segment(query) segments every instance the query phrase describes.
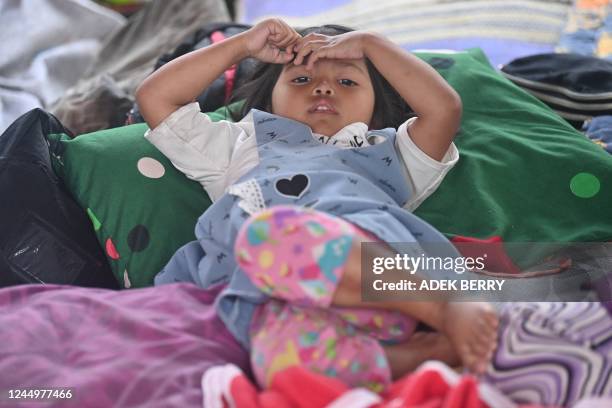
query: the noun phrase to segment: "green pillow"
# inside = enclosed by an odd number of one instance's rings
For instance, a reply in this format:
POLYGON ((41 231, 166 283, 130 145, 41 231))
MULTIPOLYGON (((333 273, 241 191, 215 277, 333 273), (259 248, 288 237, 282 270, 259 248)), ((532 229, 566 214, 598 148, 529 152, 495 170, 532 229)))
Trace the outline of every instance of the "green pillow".
POLYGON ((481 49, 472 49, 464 52, 454 53, 423 52, 417 54, 437 69, 461 96, 464 109, 460 132, 455 140, 461 156, 458 163, 448 174, 436 192, 416 210, 415 214, 428 221, 450 238, 459 235, 481 238, 500 236, 504 242, 535 242, 541 245, 514 245, 506 247, 509 254, 520 267, 528 267, 559 246, 548 246, 541 243, 572 242, 599 242, 612 240, 612 157, 573 128, 547 106, 503 77, 491 67, 481 49))
MULTIPOLYGON (((567 242, 604 241, 612 238, 612 157, 572 128, 548 107, 506 79, 491 67, 480 49, 454 53, 422 52, 415 53, 435 67, 461 95, 464 108, 461 130, 456 139, 461 158, 436 191, 414 212, 450 237, 457 235, 485 238, 497 235, 507 242, 567 242)), ((189 180, 172 166, 168 160, 143 138, 147 125, 141 124, 91 133, 71 140, 65 134, 51 137, 56 170, 81 205, 88 210, 99 240, 106 250, 114 273, 124 286, 137 287, 151 285, 154 277, 181 245, 194 239, 194 223, 211 202, 199 184, 189 180)), ((225 108, 209 115, 215 120, 226 118, 225 108)), ((514 259, 521 265, 522 258, 519 253, 514 259)))
MULTIPOLYGON (((148 128, 145 123, 94 132, 71 139, 65 134, 48 135, 54 168, 78 202, 88 212, 97 237, 105 252, 115 276, 123 287, 142 287, 152 285, 153 279, 178 248, 187 242, 195 239, 194 228, 197 219, 212 202, 199 183, 188 179, 172 165, 168 159, 142 136, 148 128)), ((225 119, 226 108, 209 114, 213 121, 225 119)))
MULTIPOLYGON (((491 67, 481 49, 472 49, 467 51, 449 54, 430 52, 417 53, 420 57, 435 67, 462 97, 464 111, 461 129, 455 141, 460 152, 460 160, 448 174, 436 192, 425 201, 415 212, 448 236, 461 235, 482 238, 498 235, 506 242, 600 242, 612 239, 612 156, 590 141, 544 104, 506 79, 491 67)), ((515 257, 521 265, 521 255, 515 257)))

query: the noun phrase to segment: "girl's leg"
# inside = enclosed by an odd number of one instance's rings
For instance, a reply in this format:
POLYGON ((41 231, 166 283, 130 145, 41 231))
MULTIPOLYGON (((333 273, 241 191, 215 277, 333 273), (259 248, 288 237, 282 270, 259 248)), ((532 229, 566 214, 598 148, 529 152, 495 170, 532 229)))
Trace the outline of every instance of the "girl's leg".
MULTIPOLYGON (((333 294, 341 277, 352 242, 356 239, 376 239, 341 219, 300 207, 277 206, 256 215, 250 219, 238 234, 235 249, 236 256, 240 265, 256 286, 271 296, 302 306, 329 309, 332 305, 333 294)), ((345 320, 369 332, 378 339, 399 341, 407 339, 414 329, 416 322, 399 312, 358 308, 334 308, 334 312, 341 315, 345 320)))
POLYGON ((292 366, 299 366, 320 374, 337 378, 350 387, 366 387, 374 391, 379 392, 388 386, 391 382, 413 371, 423 362, 433 359, 443 361, 451 366, 457 365, 459 361, 450 343, 443 334, 431 332, 418 332, 405 342, 400 344, 384 346, 366 332, 358 329, 328 309, 303 308, 274 299, 259 308, 251 326, 251 362, 256 380, 262 388, 267 388, 276 373, 292 366))
MULTIPOLYGON (((372 309, 395 310, 424 322, 448 335, 452 340, 464 364, 475 371, 482 372, 495 346, 497 319, 495 313, 486 304, 435 302, 362 302, 361 297, 361 242, 376 240, 359 229, 342 219, 299 207, 282 206, 269 209, 253 216, 241 229, 238 235, 235 250, 238 262, 255 284, 271 296, 283 299, 299 305, 327 308, 331 306, 356 307, 372 309)), ((376 255, 392 257, 396 255, 389 249, 380 249, 381 253, 376 255)))
MULTIPOLYGON (((497 332, 499 321, 497 314, 489 304, 478 302, 422 301, 388 302, 383 301, 369 302, 361 301, 361 244, 364 240, 357 237, 352 244, 341 279, 334 293, 332 304, 338 306, 350 306, 358 304, 362 307, 378 309, 396 310, 423 322, 445 334, 452 343, 464 366, 474 372, 480 374, 484 372, 492 356, 497 344, 497 332)), ((385 249, 377 246, 371 250, 379 251, 374 257, 394 257, 395 253, 389 248, 385 249)), ((412 275, 412 279, 418 279, 418 274, 412 275)))
POLYGON ((358 329, 328 309, 301 307, 273 299, 258 308, 251 326, 250 334, 251 340, 251 361, 254 375, 259 385, 263 388, 269 387, 273 377, 276 373, 293 366, 299 366, 325 376, 337 378, 350 387, 366 387, 378 393, 391 383, 391 371, 384 351, 379 342, 367 333, 358 329))
POLYGON ((238 233, 235 245, 235 253, 239 265, 257 286, 270 295, 303 306, 329 308, 337 286, 342 277, 343 270, 354 241, 367 239, 365 233, 341 219, 308 209, 292 206, 276 206, 252 216, 244 225, 238 233))
POLYGON ((431 360, 441 361, 451 367, 456 367, 462 364, 452 344, 445 334, 437 332, 416 331, 406 342, 392 345, 382 345, 390 367, 391 375, 394 380, 398 379, 413 371, 426 361, 431 360))

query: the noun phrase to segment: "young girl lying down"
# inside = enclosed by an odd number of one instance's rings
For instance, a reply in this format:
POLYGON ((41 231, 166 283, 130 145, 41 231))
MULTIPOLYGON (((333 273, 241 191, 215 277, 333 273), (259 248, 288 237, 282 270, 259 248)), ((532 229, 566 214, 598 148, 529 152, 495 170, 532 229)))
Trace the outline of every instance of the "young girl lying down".
POLYGON ((200 182, 215 202, 196 223, 196 240, 182 247, 156 277, 155 283, 192 282, 204 288, 225 284, 216 304, 219 315, 236 338, 250 351, 254 375, 263 388, 277 371, 295 364, 340 379, 349 385, 380 390, 427 359, 439 359, 451 365, 460 363, 476 374, 485 372, 497 344, 499 318, 489 304, 439 301, 365 302, 361 299, 361 243, 365 241, 387 243, 380 256, 394 256, 394 243, 439 243, 450 257, 459 255, 442 234, 406 209, 413 209, 432 193, 459 157, 452 141, 461 121, 461 101, 455 91, 431 67, 378 34, 332 26, 315 27, 298 33, 280 19, 266 19, 243 33, 178 58, 152 74, 137 91, 137 101, 151 130, 145 136, 189 177, 200 182), (193 100, 228 68, 250 56, 262 62, 252 82, 242 88, 246 100, 238 122, 211 122, 193 100), (417 322, 423 322, 439 333, 414 333, 417 322), (416 115, 406 120, 406 103, 416 115))

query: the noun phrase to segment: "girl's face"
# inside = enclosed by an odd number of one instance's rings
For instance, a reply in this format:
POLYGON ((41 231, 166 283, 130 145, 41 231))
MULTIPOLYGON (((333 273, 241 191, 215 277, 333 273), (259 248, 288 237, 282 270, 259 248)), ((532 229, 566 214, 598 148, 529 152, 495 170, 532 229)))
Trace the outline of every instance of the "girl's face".
POLYGON ((359 60, 351 59, 322 59, 317 61, 311 71, 306 70, 306 61, 297 66, 291 63, 285 65, 273 89, 272 96, 272 113, 298 121, 310 126, 313 132, 328 136, 332 136, 344 127, 355 122, 363 122, 369 126, 372 119, 375 98, 373 88, 364 59, 359 60))

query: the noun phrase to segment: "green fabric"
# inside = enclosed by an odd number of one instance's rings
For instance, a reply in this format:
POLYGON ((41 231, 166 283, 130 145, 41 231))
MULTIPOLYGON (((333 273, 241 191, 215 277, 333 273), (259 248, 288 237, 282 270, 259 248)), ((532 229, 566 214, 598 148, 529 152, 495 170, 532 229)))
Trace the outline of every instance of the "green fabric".
MULTIPOLYGON (((499 235, 507 242, 565 242, 604 241, 612 238, 612 157, 572 128, 548 107, 498 74, 489 64, 481 50, 475 49, 457 53, 416 53, 434 66, 461 95, 464 108, 461 130, 455 141, 460 151, 460 159, 436 191, 414 212, 448 236, 461 235, 482 238, 499 235)), ((108 258, 113 270, 122 285, 128 278, 132 287, 147 286, 179 247, 194 238, 194 226, 197 219, 211 202, 199 184, 189 180, 176 170, 165 157, 143 138, 147 125, 141 124, 96 132, 71 140, 65 135, 56 135, 57 145, 52 150, 57 171, 82 206, 87 209, 102 246, 112 254, 106 243, 111 238, 119 255, 118 259, 108 258), (144 157, 156 159, 166 171, 163 177, 154 179, 142 175, 138 170, 138 161, 144 157), (142 230, 145 226, 150 240, 144 245, 142 230)), ((213 120, 225 119, 227 112, 224 108, 209 114, 213 120)), ((511 254, 521 266, 526 259, 525 254, 511 254)))
MULTIPOLYGON (((168 159, 142 136, 148 128, 145 123, 127 126, 85 134, 73 139, 63 134, 49 135, 54 168, 82 207, 86 209, 98 239, 106 253, 113 272, 123 287, 142 287, 151 285, 154 277, 179 247, 195 238, 194 227, 197 219, 212 202, 199 183, 187 179, 182 173, 175 169, 168 159)), ((225 119, 226 110, 222 108, 208 115, 215 121, 225 119)))
POLYGON ((458 54, 419 53, 420 57, 434 65, 461 96, 464 109, 461 130, 455 141, 460 153, 460 161, 446 177, 439 189, 414 212, 449 236, 462 235, 484 238, 499 234, 505 242, 561 242, 604 241, 612 238, 612 157, 575 130, 548 107, 503 77, 493 69, 480 49, 473 49, 458 54), (451 58, 454 64, 445 63, 439 58, 451 58))

